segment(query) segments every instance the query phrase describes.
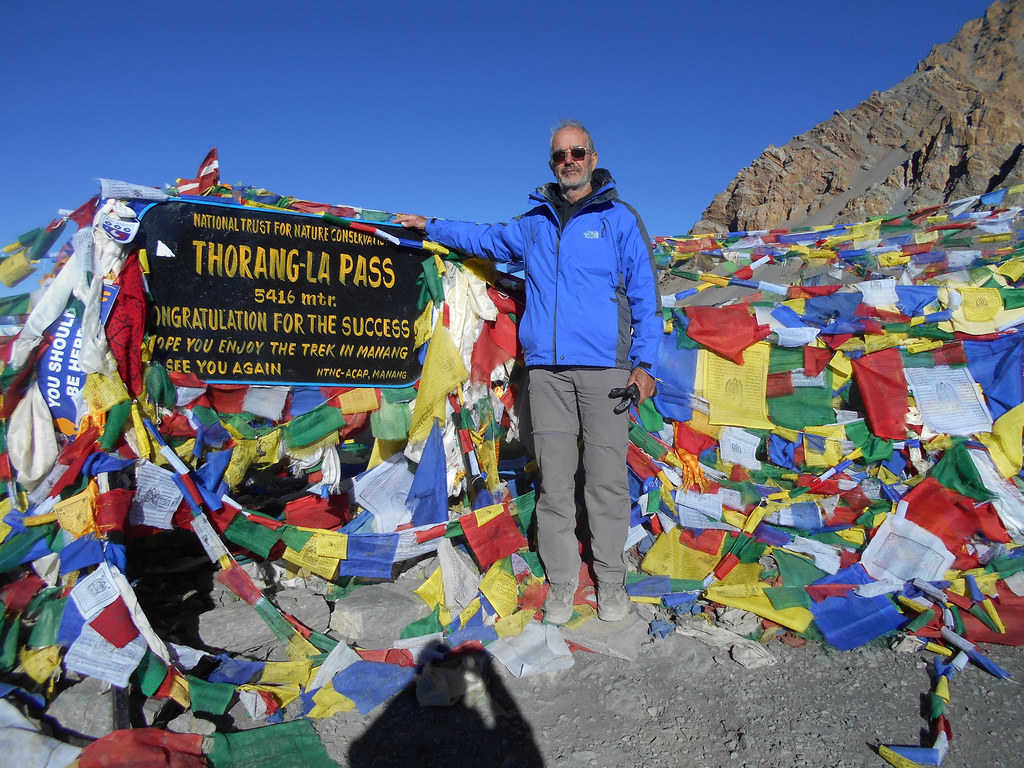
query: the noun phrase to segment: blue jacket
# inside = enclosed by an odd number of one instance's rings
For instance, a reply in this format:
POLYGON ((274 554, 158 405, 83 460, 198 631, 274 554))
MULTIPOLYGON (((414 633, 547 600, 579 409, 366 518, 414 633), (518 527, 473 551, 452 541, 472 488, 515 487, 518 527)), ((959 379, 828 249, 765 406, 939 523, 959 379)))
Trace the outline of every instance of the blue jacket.
POLYGON ((537 205, 509 223, 489 225, 431 219, 426 228, 428 238, 460 250, 497 261, 523 265, 526 283, 526 307, 518 329, 527 365, 561 365, 633 368, 642 363, 653 373, 662 326, 656 289, 654 262, 646 230, 636 210, 619 199, 612 177, 603 169, 595 169, 592 181, 595 190, 562 228, 556 208, 558 187, 551 182, 529 196, 537 205))

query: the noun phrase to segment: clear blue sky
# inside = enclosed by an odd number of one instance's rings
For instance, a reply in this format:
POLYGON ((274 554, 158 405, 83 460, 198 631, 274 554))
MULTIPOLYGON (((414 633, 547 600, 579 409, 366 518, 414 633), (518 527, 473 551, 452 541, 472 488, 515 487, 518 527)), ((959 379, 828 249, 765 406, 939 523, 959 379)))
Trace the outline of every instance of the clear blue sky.
POLYGON ((210 146, 219 147, 223 182, 253 184, 311 200, 482 221, 505 220, 525 209, 527 192, 551 177, 545 163, 550 128, 559 118, 577 117, 591 129, 602 164, 617 178, 621 195, 641 212, 652 235, 685 233, 716 194, 769 144, 779 144, 905 78, 934 45, 949 40, 966 20, 982 15, 988 4, 972 0, 866 0, 862 2, 522 2, 502 4, 455 2, 280 3, 182 0, 162 3, 6 3, 0 85, 4 107, 0 168, 0 245, 95 194, 98 176, 156 185, 192 174, 210 146))

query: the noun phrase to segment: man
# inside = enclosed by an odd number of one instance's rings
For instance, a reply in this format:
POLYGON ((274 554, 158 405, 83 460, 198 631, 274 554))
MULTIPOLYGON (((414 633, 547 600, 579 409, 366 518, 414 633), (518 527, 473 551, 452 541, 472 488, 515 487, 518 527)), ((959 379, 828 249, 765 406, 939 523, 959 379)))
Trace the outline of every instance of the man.
POLYGON ((526 306, 519 330, 525 354, 536 457, 541 472, 541 491, 536 508, 539 552, 551 586, 544 608, 546 621, 560 625, 571 619, 580 566, 579 548, 575 535, 575 475, 579 460, 578 436, 583 438, 584 491, 597 585, 599 618, 617 622, 629 613, 623 553, 628 528, 630 504, 626 466, 628 417, 614 412, 609 390, 635 384, 641 401, 654 393, 653 370, 661 328, 653 258, 647 233, 636 211, 619 199, 611 175, 597 166, 598 157, 590 133, 576 120, 559 123, 551 138, 549 165, 558 183, 548 183, 529 197, 537 205, 508 224, 482 225, 397 214, 394 222, 424 231, 431 240, 497 261, 521 263, 526 273, 526 306))

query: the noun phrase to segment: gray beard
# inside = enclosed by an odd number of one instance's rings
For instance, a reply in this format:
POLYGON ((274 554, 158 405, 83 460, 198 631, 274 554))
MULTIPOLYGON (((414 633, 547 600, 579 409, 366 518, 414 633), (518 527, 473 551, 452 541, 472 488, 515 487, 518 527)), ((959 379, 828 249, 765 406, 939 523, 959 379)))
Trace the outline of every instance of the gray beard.
POLYGON ((591 183, 592 176, 592 172, 581 177, 578 181, 572 183, 566 182, 559 178, 558 181, 559 189, 563 194, 569 191, 584 188, 591 183))

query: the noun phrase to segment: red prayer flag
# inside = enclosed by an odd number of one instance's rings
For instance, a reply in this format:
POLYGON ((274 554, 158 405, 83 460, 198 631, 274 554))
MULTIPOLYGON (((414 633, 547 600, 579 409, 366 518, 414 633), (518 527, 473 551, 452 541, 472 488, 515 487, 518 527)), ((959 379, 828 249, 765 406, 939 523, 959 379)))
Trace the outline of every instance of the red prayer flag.
POLYGON ((868 419, 873 432, 876 436, 887 439, 902 440, 906 438, 907 388, 900 352, 894 347, 854 359, 852 363, 858 387, 865 404, 868 419))

